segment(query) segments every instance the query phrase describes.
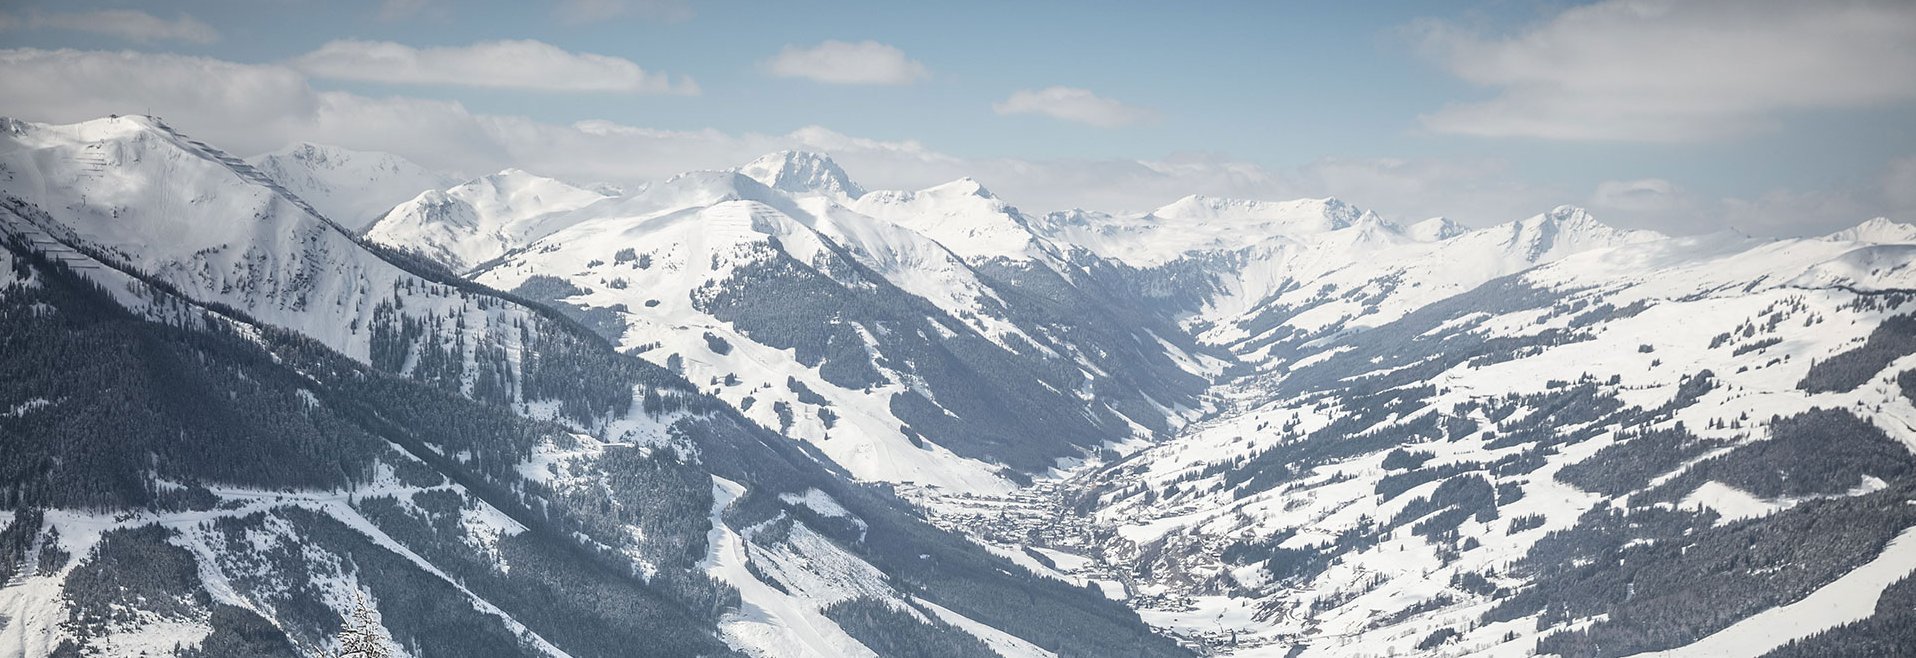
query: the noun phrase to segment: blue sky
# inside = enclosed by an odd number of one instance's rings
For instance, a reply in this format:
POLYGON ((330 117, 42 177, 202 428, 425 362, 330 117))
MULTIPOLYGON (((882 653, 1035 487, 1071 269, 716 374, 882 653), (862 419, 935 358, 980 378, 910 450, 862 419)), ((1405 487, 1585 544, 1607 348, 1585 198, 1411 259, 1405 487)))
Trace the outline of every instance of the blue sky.
POLYGON ((38 120, 80 120, 104 106, 145 106, 242 154, 302 139, 396 152, 436 167, 514 165, 576 177, 631 179, 726 162, 758 146, 801 145, 835 152, 856 177, 884 185, 928 185, 951 173, 975 175, 1017 204, 1135 209, 1172 200, 1181 190, 1263 196, 1340 196, 1403 220, 1444 213, 1480 225, 1564 203, 1589 205, 1611 222, 1687 233, 1731 227, 1759 234, 1799 234, 1915 210, 1916 100, 1916 14, 1907 2, 1524 2, 1434 3, 1112 2, 832 3, 665 0, 463 3, 410 0, 336 2, 207 0, 125 3, 8 3, 0 12, 0 41, 22 65, 0 73, 0 111, 38 120), (677 133, 665 144, 641 140, 570 159, 523 142, 533 129, 501 127, 498 116, 555 130, 588 120, 677 133), (556 52, 551 72, 532 71, 527 80, 474 86, 498 60, 472 47, 502 40, 534 40, 556 52), (471 61, 474 67, 398 80, 348 52, 374 42, 471 61), (597 69, 564 68, 592 55, 643 68, 649 82, 614 90, 551 89, 597 69), (364 127, 420 103, 460 115, 424 129, 364 127), (282 83, 313 102, 275 107, 282 83), (208 61, 234 64, 238 73, 186 73, 208 61), (864 67, 862 83, 819 67, 864 67), (119 85, 102 68, 113 68, 139 82, 119 85), (834 42, 845 47, 836 60, 816 52, 834 42), (830 139, 793 137, 820 128, 830 139))

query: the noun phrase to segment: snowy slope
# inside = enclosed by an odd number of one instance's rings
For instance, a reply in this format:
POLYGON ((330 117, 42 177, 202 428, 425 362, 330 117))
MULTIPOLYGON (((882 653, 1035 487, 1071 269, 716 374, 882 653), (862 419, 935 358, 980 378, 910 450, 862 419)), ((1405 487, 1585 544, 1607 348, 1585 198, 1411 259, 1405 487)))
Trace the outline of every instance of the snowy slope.
POLYGON ((1041 234, 1132 266, 1151 284, 1145 292, 1175 310, 1202 341, 1228 348, 1240 358, 1267 368, 1296 361, 1299 346, 1337 334, 1387 323, 1416 308, 1469 290, 1487 281, 1577 253, 1639 243, 1661 237, 1653 233, 1612 229, 1581 209, 1565 206, 1522 220, 1472 231, 1446 218, 1433 218, 1406 229, 1335 198, 1269 202, 1190 196, 1146 214, 1121 216, 1085 211, 1052 213, 1038 223, 1041 234))
POLYGON ((430 170, 396 155, 379 152, 355 151, 334 146, 298 143, 281 150, 248 158, 247 162, 266 176, 313 205, 320 213, 352 230, 361 230, 382 216, 394 206, 426 190, 446 188, 458 181, 450 174, 430 170))
POLYGON ((857 212, 902 226, 927 236, 967 259, 985 259, 1002 258, 1017 261, 1056 258, 1056 248, 1032 233, 1029 218, 971 178, 961 179, 918 191, 876 191, 867 193, 851 202, 850 207, 857 212))
MULTIPOLYGON (((975 368, 968 360, 986 357, 996 363, 1037 362, 1058 358, 1057 341, 1015 321, 1000 292, 945 246, 903 226, 854 212, 823 195, 794 199, 740 174, 696 171, 658 183, 637 194, 586 208, 565 218, 571 226, 539 240, 474 274, 477 281, 504 290, 518 289, 539 277, 558 277, 577 290, 561 300, 567 305, 611 311, 620 321, 615 343, 659 362, 675 362, 692 381, 716 384, 711 391, 763 425, 811 442, 861 479, 926 484, 967 491, 1003 491, 1008 484, 993 461, 961 456, 939 444, 948 435, 918 425, 897 407, 896 397, 913 394, 944 405, 976 391, 947 388, 976 386, 943 377, 950 367, 975 368), (877 314, 850 323, 844 336, 861 342, 855 353, 824 357, 792 351, 794 339, 756 319, 772 309, 722 310, 720 299, 796 282, 819 286, 830 298, 779 298, 787 313, 845 318, 838 304, 858 304, 877 314), (926 351, 928 335, 972 356, 926 351), (939 374, 920 375, 933 358, 941 362, 939 374), (783 267, 797 268, 768 279, 757 273, 783 267), (849 370, 873 369, 871 376, 843 374, 849 370)), ((1068 405, 1094 402, 1059 389, 1042 390, 1068 405)), ((972 412, 946 405, 943 412, 963 423, 972 412)))
POLYGON ((740 267, 763 261, 774 247, 805 262, 836 259, 835 246, 797 218, 750 198, 768 196, 771 191, 740 175, 713 173, 680 176, 634 195, 589 210, 599 215, 543 238, 476 274, 477 282, 511 291, 538 275, 561 277, 585 292, 565 298, 566 304, 616 310, 625 328, 615 342, 623 349, 645 348, 646 357, 663 361, 666 355, 679 355, 685 376, 698 383, 733 375, 737 382, 717 389, 716 394, 739 407, 748 396, 756 402, 743 412, 764 424, 814 441, 836 461, 864 479, 925 482, 954 487, 996 490, 1004 486, 992 467, 910 444, 885 402, 894 389, 848 390, 828 382, 815 370, 795 361, 790 353, 754 341, 701 307, 699 300, 727 282, 740 267), (816 415, 825 405, 801 403, 789 380, 824 395, 841 429, 832 433, 816 415), (800 410, 799 420, 782 423, 776 407, 800 410))
MULTIPOLYGON (((1127 588, 1145 617, 1229 655, 1534 655, 1544 646, 1581 655, 1579 628, 1593 641, 1629 647, 1683 646, 1641 618, 1591 613, 1632 607, 1627 599, 1571 598, 1569 619, 1517 605, 1526 596, 1596 596, 1553 560, 1585 559, 1567 546, 1640 546, 1665 581, 1682 581, 1721 545, 1741 555, 1744 531, 1781 538, 1819 517, 1888 525, 1869 539, 1832 539, 1785 558, 1832 574, 1796 585, 1739 572, 1735 595, 1717 582, 1694 582, 1691 596, 1716 597, 1731 620, 1792 603, 1769 592, 1798 586, 1827 600, 1911 575, 1901 531, 1916 522, 1901 511, 1916 502, 1916 402, 1894 383, 1898 373, 1916 368, 1916 356, 1896 359, 1855 389, 1811 393, 1802 384, 1814 364, 1856 347, 1892 315, 1911 312, 1908 295, 1886 294, 1916 258, 1904 245, 1815 239, 1763 242, 1731 235, 1659 240, 1615 234, 1562 211, 1463 236, 1521 263, 1549 235, 1573 252, 1457 299, 1425 303, 1371 331, 1333 337, 1303 348, 1291 372, 1254 375, 1223 389, 1232 409, 1126 461, 1072 483, 1063 499, 1098 498, 1088 529, 1052 522, 1036 525, 1055 547, 1103 559, 1077 573, 1148 573, 1127 588), (1849 450, 1886 449, 1888 457, 1859 458, 1807 486, 1815 495, 1752 494, 1721 482, 1750 486, 1727 465, 1698 464, 1710 455, 1759 471, 1805 469, 1799 458, 1768 457, 1760 446, 1772 431, 1806 432, 1792 417, 1816 408, 1849 410, 1869 428, 1816 448, 1833 460, 1849 450), (1695 434, 1695 451, 1676 456, 1638 451, 1633 467, 1592 482, 1571 474, 1577 464, 1655 440, 1635 437, 1647 430, 1695 434), (1604 539, 1595 511, 1608 506, 1646 517, 1673 508, 1700 516, 1642 521, 1618 540, 1604 539), (1688 559, 1653 552, 1668 532, 1690 532, 1688 559), (1457 498, 1480 480, 1490 499, 1457 498), (1821 275, 1840 265, 1845 278, 1821 275)), ((1787 625, 1666 618, 1711 636, 1693 651, 1709 655, 1747 655, 1868 615, 1868 607, 1809 605, 1783 611, 1787 625)), ((1858 233, 1897 236, 1874 222, 1858 233)))
POLYGON ((11 220, 31 223, 73 249, 90 250, 163 281, 192 299, 235 308, 264 323, 292 328, 362 362, 371 362, 375 334, 401 317, 456 319, 467 326, 468 350, 479 340, 517 340, 507 328, 528 314, 524 309, 476 307, 472 296, 430 282, 371 253, 343 227, 327 219, 246 164, 146 117, 120 117, 58 127, 29 124, 0 139, 0 192, 47 213, 15 215, 11 220))
POLYGON ((418 253, 456 272, 462 272, 565 227, 569 212, 610 198, 604 194, 515 169, 509 169, 443 190, 428 190, 394 207, 364 231, 368 240, 418 253))
POLYGON ((1856 226, 1829 234, 1825 239, 1833 241, 1848 242, 1861 242, 1885 244, 1906 244, 1916 242, 1916 225, 1894 221, 1884 217, 1877 217, 1864 222, 1856 226))
MULTIPOLYGON (((1285 324, 1316 333, 1329 328, 1372 326, 1395 319, 1411 309, 1469 290, 1487 281, 1582 252, 1640 243, 1662 237, 1654 233, 1612 229, 1580 209, 1566 206, 1522 220, 1458 234, 1435 242, 1405 240, 1403 234, 1387 226, 1368 229, 1368 234, 1348 235, 1362 226, 1327 233, 1311 247, 1318 257, 1286 266, 1286 270, 1262 272, 1263 289, 1295 288, 1257 301, 1257 307, 1236 320, 1241 327, 1221 330, 1217 337, 1253 337, 1254 328, 1237 334, 1244 322, 1257 322, 1259 315, 1285 307, 1283 313, 1298 310, 1285 324)), ((1257 281, 1257 277, 1246 275, 1245 281, 1257 281)))
MULTIPOLYGON (((299 641, 301 654, 327 651, 354 598, 367 597, 397 656, 427 645, 473 655, 620 655, 641 643, 662 655, 715 655, 730 647, 767 656, 856 654, 873 628, 831 619, 823 606, 858 599, 893 610, 885 630, 1037 651, 1029 638, 1095 648, 1107 637, 1144 638, 1151 655, 1187 655, 1105 603, 927 528, 891 498, 877 495, 663 370, 616 354, 576 325, 461 281, 410 271, 236 159, 143 117, 53 127, 7 121, 0 142, 0 224, 7 245, 0 313, 30 352, 17 352, 2 422, 43 423, 81 402, 40 388, 110 357, 126 379, 88 393, 103 417, 122 423, 163 422, 160 432, 57 431, 30 445, 64 470, 35 470, 7 490, 40 492, 0 520, 9 580, 0 589, 7 645, 39 657, 70 641, 81 651, 124 656, 178 644, 299 641), (254 424, 247 440, 221 447, 186 427, 211 420, 254 424), (1050 623, 1036 627, 999 603, 1014 591, 1045 603, 1050 623), (132 507, 58 497, 99 487, 132 507), (780 641, 794 636, 835 638, 824 644, 780 641), (111 606, 112 619, 92 617, 95 604, 111 606), (118 304, 137 314, 125 318, 101 306, 118 304), (84 349, 56 348, 71 335, 84 349)), ((771 244, 829 269, 832 281, 870 288, 888 286, 782 210, 733 196, 758 195, 794 209, 791 201, 733 173, 636 200, 670 207, 667 197, 712 199, 708 206, 634 220, 623 228, 666 235, 688 222, 703 227, 659 262, 694 283, 701 268, 754 262, 752 251, 771 244)), ((888 236, 898 244, 860 247, 874 262, 929 263, 959 274, 930 247, 850 214, 831 220, 842 235, 888 236)), ((277 648, 222 645, 222 651, 274 655, 277 648)), ((758 352, 782 368, 790 356, 758 352)))
MULTIPOLYGON (((152 509, 100 511, 78 503, 0 512, 0 645, 38 656, 70 639, 131 656, 143 647, 229 640, 232 606, 304 641, 371 593, 389 631, 431 636, 390 583, 412 583, 457 610, 472 637, 502 638, 503 655, 595 655, 595 633, 528 601, 573 605, 568 591, 514 579, 549 567, 579 579, 565 555, 599 555, 634 575, 613 585, 698 621, 596 624, 758 655, 869 655, 872 632, 833 604, 889 610, 881 624, 966 637, 1007 655, 1109 655, 1138 632, 1115 600, 1205 652, 1241 656, 1751 654, 1876 614, 1870 602, 1916 570, 1916 227, 1882 218, 1812 240, 1757 240, 1731 233, 1678 238, 1608 226, 1570 206, 1474 231, 1441 217, 1402 227, 1333 198, 1284 202, 1187 197, 1147 214, 1083 211, 1029 217, 969 179, 916 192, 865 192, 827 156, 777 152, 730 171, 694 171, 614 197, 511 170, 404 203, 362 239, 287 190, 304 183, 269 176, 147 118, 110 119, 59 127, 0 121, 0 315, 12 340, 52 341, 104 316, 48 284, 84 276, 105 299, 170 328, 140 339, 142 348, 45 351, 75 356, 168 354, 170 340, 205 355, 167 367, 206 369, 185 408, 115 387, 140 409, 219 408, 260 387, 289 415, 260 415, 297 427, 300 417, 374 428, 363 469, 325 466, 323 486, 232 483, 181 470, 177 436, 120 432, 46 463, 99 469, 67 483, 129 481, 131 496, 180 496, 152 509), (94 575, 121 573, 101 546, 191 567, 167 594, 127 603, 137 614, 81 626, 94 575), (573 318, 414 270, 382 247, 422 254, 573 318), (894 483, 930 520, 969 535, 991 553, 917 526, 921 518, 848 479, 894 483), (512 431, 434 432, 520 419, 512 431), (156 542, 131 532, 155 524, 175 532, 156 542)), ((44 427, 79 397, 17 386, 0 391, 0 427, 44 427)), ((306 157, 314 181, 368 175, 368 191, 408 177, 360 156, 306 157)), ((233 454, 295 435, 262 431, 233 454)))
POLYGON ((1050 236, 1139 267, 1162 265, 1192 253, 1233 253, 1279 236, 1301 238, 1353 226, 1365 213, 1335 198, 1269 202, 1191 195, 1138 216, 1119 216, 1081 211, 1051 213, 1044 218, 1044 231, 1050 236))
POLYGON ((1416 240, 1424 242, 1435 242, 1445 240, 1469 232, 1469 228, 1446 217, 1435 217, 1418 222, 1406 227, 1405 233, 1416 240))

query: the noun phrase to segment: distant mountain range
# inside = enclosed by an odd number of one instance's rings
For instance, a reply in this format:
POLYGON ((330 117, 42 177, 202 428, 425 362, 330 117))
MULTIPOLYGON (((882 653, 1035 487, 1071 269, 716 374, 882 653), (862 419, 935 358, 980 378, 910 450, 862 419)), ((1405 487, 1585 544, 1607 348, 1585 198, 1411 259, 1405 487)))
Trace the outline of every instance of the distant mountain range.
POLYGON ((243 161, 142 116, 60 126, 0 121, 0 322, 8 382, 0 386, 0 655, 328 655, 362 598, 400 655, 763 655, 769 656, 1456 655, 1892 655, 1916 642, 1916 376, 1916 227, 1878 218, 1823 238, 1760 240, 1733 234, 1681 237, 1613 228, 1574 206, 1476 229, 1443 217, 1402 226, 1336 198, 1273 202, 1190 196, 1145 213, 1024 212, 969 178, 915 191, 866 190, 825 154, 790 151, 616 191, 509 169, 463 183, 392 156, 309 144, 243 161))

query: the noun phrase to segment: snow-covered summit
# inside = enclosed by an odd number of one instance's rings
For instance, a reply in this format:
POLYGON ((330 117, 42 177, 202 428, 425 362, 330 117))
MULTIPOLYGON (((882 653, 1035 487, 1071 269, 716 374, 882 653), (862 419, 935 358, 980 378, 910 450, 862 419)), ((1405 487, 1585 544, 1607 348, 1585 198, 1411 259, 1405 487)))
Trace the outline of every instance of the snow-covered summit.
POLYGON ((1904 243, 1916 243, 1916 225, 1893 221, 1885 217, 1877 217, 1861 223, 1856 226, 1828 234, 1825 239, 1833 241, 1866 242, 1883 244, 1904 243))
POLYGON ((849 207, 857 212, 902 226, 934 239, 952 251, 967 258, 1005 258, 1021 260, 1056 251, 1032 231, 1032 221, 1019 210, 993 194, 976 180, 967 177, 918 191, 872 191, 853 201, 849 207))
POLYGON ((1335 197, 1276 202, 1190 195, 1150 212, 1150 216, 1163 221, 1214 225, 1228 223, 1248 225, 1284 233, 1319 232, 1340 229, 1354 224, 1365 212, 1335 197))
POLYGON ((1469 231, 1468 227, 1446 217, 1434 217, 1410 225, 1405 231, 1412 239, 1422 242, 1437 242, 1461 235, 1469 231))
POLYGON ((865 194, 865 190, 857 184, 828 155, 807 151, 787 150, 765 155, 735 170, 771 188, 795 195, 821 195, 841 199, 855 199, 865 194))
POLYGON ((568 225, 568 212, 607 199, 603 193, 516 169, 509 169, 443 190, 429 190, 397 206, 367 229, 366 236, 374 241, 420 253, 456 271, 464 271, 568 225))
POLYGON ((1190 195, 1144 214, 1118 215, 1080 210, 1048 214, 1040 223, 1041 232, 1054 239, 1074 244, 1108 258, 1113 258, 1141 268, 1161 265, 1195 253, 1216 254, 1236 252, 1272 240, 1310 240, 1352 227, 1363 227, 1366 234, 1401 233, 1401 228, 1335 197, 1275 202, 1190 195))
POLYGON ((1583 208, 1562 204, 1545 213, 1484 230, 1504 238, 1503 245, 1530 262, 1536 263, 1587 250, 1660 240, 1668 237, 1654 231, 1618 229, 1602 222, 1583 208))
MULTIPOLYGON (((30 231, 54 237, 76 252, 99 254, 117 270, 142 272, 187 298, 239 310, 257 322, 297 330, 362 363, 371 359, 371 332, 367 331, 385 301, 397 308, 407 282, 420 283, 420 275, 367 250, 361 239, 243 161, 147 117, 117 117, 61 126, 33 125, 15 136, 0 136, 0 167, 17 175, 0 178, 0 195, 13 197, 28 212, 0 212, 10 231, 30 231)), ((403 302, 405 314, 445 313, 461 304, 456 298, 423 296, 403 302)))
POLYGON ((248 162, 269 178, 309 203, 330 219, 351 229, 362 230, 398 204, 428 189, 442 189, 460 181, 450 174, 431 170, 391 153, 352 150, 334 146, 300 142, 280 150, 250 158, 248 162))

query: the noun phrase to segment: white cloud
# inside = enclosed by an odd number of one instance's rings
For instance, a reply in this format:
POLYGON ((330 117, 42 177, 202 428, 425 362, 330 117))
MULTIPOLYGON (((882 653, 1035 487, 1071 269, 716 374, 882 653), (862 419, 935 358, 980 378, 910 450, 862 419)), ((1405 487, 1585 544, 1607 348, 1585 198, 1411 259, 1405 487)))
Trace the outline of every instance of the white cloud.
POLYGON ((1107 128, 1117 127, 1142 122, 1155 118, 1155 112, 1098 96, 1087 89, 1059 86, 1053 86, 1038 90, 1022 90, 1015 92, 1003 102, 993 104, 994 111, 1001 115, 1035 114, 1107 128))
POLYGON ((1776 189, 1751 198, 1728 198, 1721 201, 1716 212, 1722 225, 1751 235, 1791 237, 1815 236, 1854 226, 1864 220, 1884 213, 1851 190, 1837 188, 1810 190, 1776 189))
POLYGON ((17 28, 61 30, 86 32, 114 37, 138 43, 173 41, 200 44, 208 44, 218 41, 220 36, 217 30, 192 16, 182 13, 172 20, 163 19, 143 11, 127 9, 114 9, 67 13, 33 11, 18 19, 0 15, 0 30, 17 28))
POLYGON ((216 143, 243 150, 277 145, 273 136, 288 128, 311 122, 318 98, 301 74, 286 67, 239 64, 211 58, 165 54, 66 50, 0 49, 0 98, 7 98, 4 111, 24 120, 71 121, 114 114, 150 113, 184 121, 216 143))
POLYGON ((1218 155, 1184 154, 1155 160, 968 158, 942 153, 915 141, 874 140, 811 125, 787 134, 660 130, 595 120, 562 125, 521 117, 475 114, 456 102, 316 91, 290 66, 239 64, 210 58, 125 52, 18 49, 0 51, 0 98, 8 98, 6 112, 22 119, 60 123, 149 110, 189 134, 241 155, 252 155, 302 140, 399 154, 426 166, 472 176, 513 166, 573 180, 635 184, 688 170, 731 167, 773 150, 803 148, 830 152, 858 181, 873 189, 915 189, 971 175, 1012 203, 1031 212, 1077 207, 1116 211, 1151 209, 1189 193, 1263 199, 1335 196, 1403 222, 1442 214, 1477 227, 1519 218, 1586 196, 1604 222, 1687 234, 1735 226, 1756 235, 1814 235, 1885 214, 1908 221, 1915 199, 1916 156, 1889 162, 1880 176, 1846 187, 1804 191, 1779 190, 1747 199, 1705 199, 1661 179, 1609 182, 1582 193, 1522 182, 1504 162, 1492 160, 1326 158, 1297 167, 1273 168, 1218 155))
POLYGON ((1916 13, 1916 4, 1901 0, 1802 2, 1790 0, 1608 0, 1566 10, 1547 21, 1511 35, 1485 35, 1439 22, 1420 25, 1423 46, 1443 67, 1466 81, 1496 90, 1495 98, 1453 105, 1421 118, 1426 127, 1439 132, 1502 137, 1534 137, 1565 140, 1700 141, 1771 129, 1791 111, 1879 106, 1916 101, 1916 13))
POLYGON ((811 47, 787 46, 763 64, 773 76, 803 78, 830 84, 865 85, 905 85, 927 77, 928 73, 922 63, 909 58, 898 48, 874 41, 864 41, 855 43, 831 40, 811 47))
POLYGON ((627 16, 634 16, 645 19, 667 22, 677 22, 690 19, 694 13, 687 0, 561 0, 556 8, 556 14, 561 21, 574 24, 587 23, 627 16))
POLYGON ((445 85, 545 91, 591 92, 623 92, 697 94, 699 89, 690 78, 669 79, 665 74, 646 71, 637 64, 622 58, 586 53, 573 53, 537 40, 513 40, 482 42, 460 47, 415 48, 392 42, 335 40, 293 60, 292 65, 315 77, 397 84, 445 85))
POLYGON ((1883 215, 1906 222, 1916 218, 1916 173, 1916 156, 1890 160, 1878 175, 1809 189, 1778 187, 1746 196, 1710 197, 1662 179, 1600 182, 1588 203, 1605 220, 1623 226, 1651 228, 1677 235, 1732 230, 1755 236, 1786 237, 1818 236, 1853 226, 1866 219, 1883 215))
POLYGON ((1657 211, 1670 209, 1680 204, 1682 193, 1672 182, 1661 179, 1652 178, 1624 181, 1606 181, 1599 183, 1591 199, 1591 205, 1600 208, 1612 208, 1630 211, 1657 211))

